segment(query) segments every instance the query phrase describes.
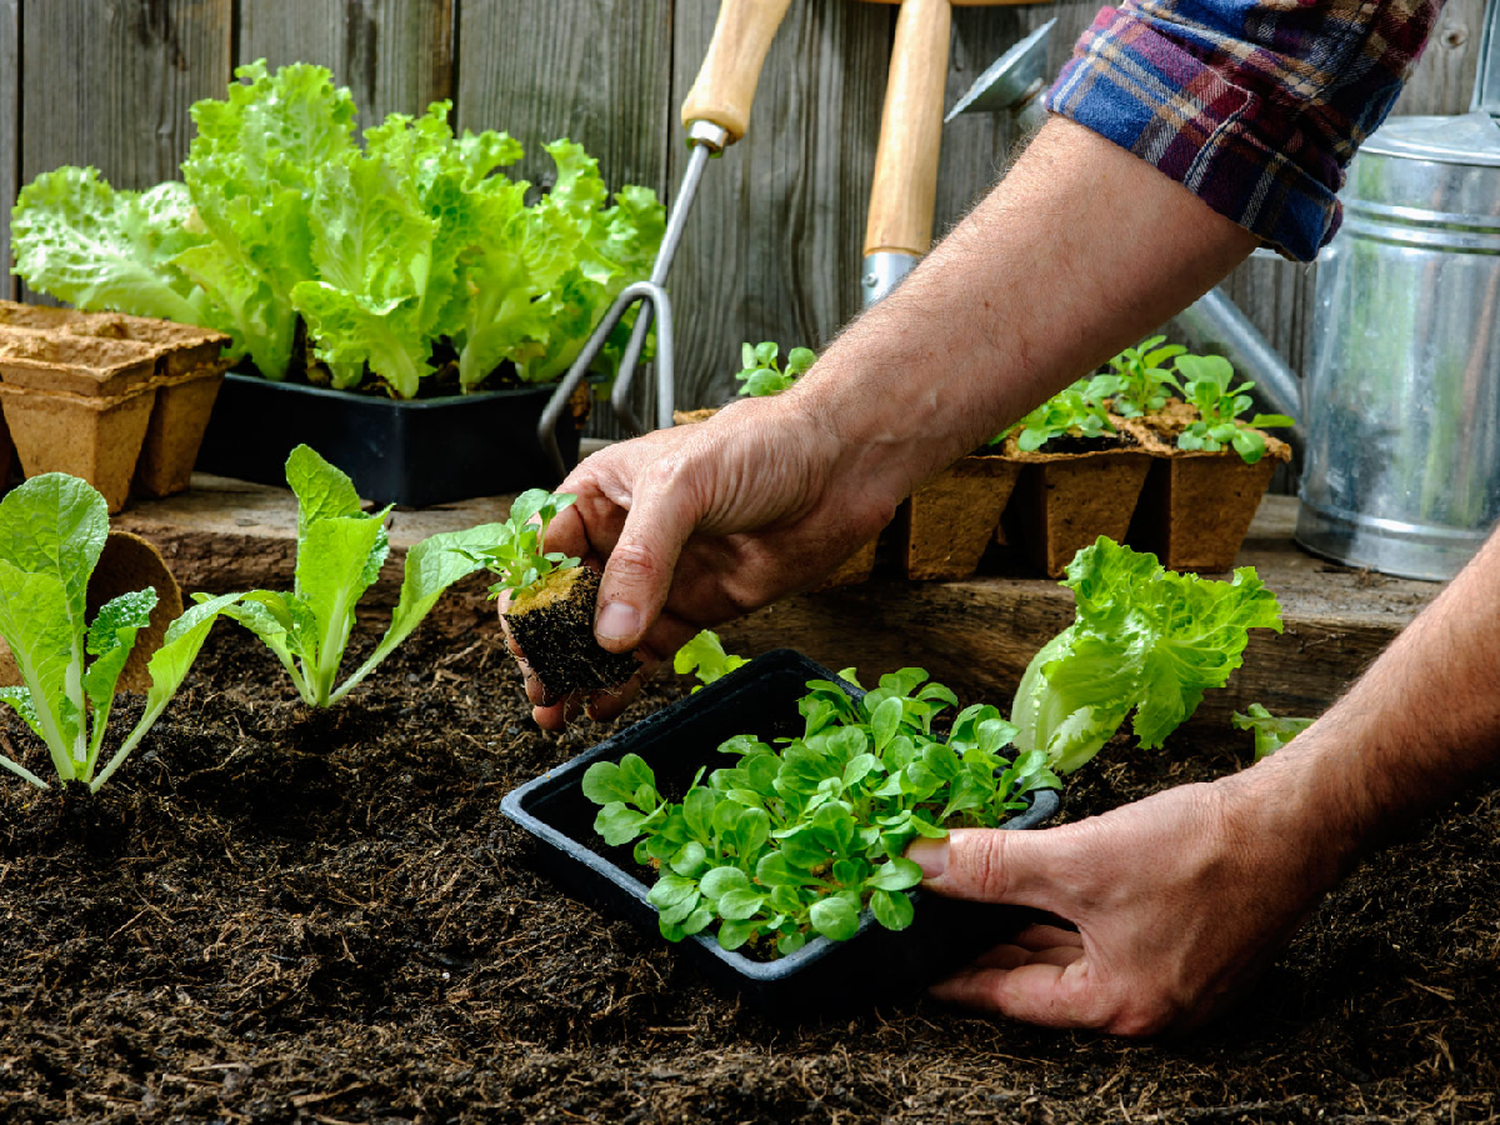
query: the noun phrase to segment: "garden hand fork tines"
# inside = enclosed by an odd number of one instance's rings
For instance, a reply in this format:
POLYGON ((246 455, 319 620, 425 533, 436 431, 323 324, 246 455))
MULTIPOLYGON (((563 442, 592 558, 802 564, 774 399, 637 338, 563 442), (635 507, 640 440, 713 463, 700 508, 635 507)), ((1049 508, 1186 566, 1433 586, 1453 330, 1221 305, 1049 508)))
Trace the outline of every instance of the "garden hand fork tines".
POLYGON ((674 403, 673 326, 670 300, 664 286, 707 160, 741 138, 746 131, 761 65, 791 0, 723 0, 705 60, 680 112, 692 153, 677 196, 673 201, 663 239, 649 279, 631 284, 621 292, 594 331, 548 403, 538 426, 538 438, 561 480, 567 472, 554 429, 573 392, 599 354, 612 331, 633 305, 640 305, 617 375, 611 400, 616 416, 636 434, 646 431, 630 406, 630 389, 653 319, 656 323, 657 427, 671 427, 674 403))

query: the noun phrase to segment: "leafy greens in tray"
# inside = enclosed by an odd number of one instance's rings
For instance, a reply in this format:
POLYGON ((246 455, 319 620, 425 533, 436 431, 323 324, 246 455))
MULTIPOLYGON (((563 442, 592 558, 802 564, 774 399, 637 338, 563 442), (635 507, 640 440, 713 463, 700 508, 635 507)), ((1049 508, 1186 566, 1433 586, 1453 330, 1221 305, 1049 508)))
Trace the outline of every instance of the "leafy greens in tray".
MULTIPOLYGON (((545 146, 556 167, 555 183, 537 202, 527 205, 528 184, 498 172, 523 157, 522 145, 501 131, 455 136, 448 122, 451 102, 435 102, 422 117, 394 114, 353 141, 356 104, 325 68, 298 63, 269 74, 263 59, 239 68, 224 100, 204 99, 190 108, 197 130, 179 182, 170 180, 144 193, 114 189, 92 168, 62 167, 23 187, 12 215, 16 270, 32 288, 88 309, 108 309, 208 326, 230 334, 235 354, 248 355, 261 375, 284 379, 293 360, 299 318, 306 324, 310 377, 340 388, 377 387, 397 398, 412 398, 435 369, 434 346, 455 353, 462 390, 475 391, 506 360, 524 382, 548 382, 566 372, 594 325, 625 285, 647 274, 664 231, 664 210, 651 189, 627 184, 610 200, 595 160, 566 138, 545 146)), ((626 318, 601 354, 595 370, 612 377, 634 318, 626 318)))

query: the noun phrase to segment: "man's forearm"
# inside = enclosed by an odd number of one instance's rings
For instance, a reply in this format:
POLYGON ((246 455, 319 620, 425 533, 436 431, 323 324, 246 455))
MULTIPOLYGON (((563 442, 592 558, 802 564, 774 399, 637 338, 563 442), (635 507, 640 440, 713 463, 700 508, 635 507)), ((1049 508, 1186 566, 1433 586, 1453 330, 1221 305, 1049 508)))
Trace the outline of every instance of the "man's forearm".
POLYGON ((973 449, 1038 403, 1095 367, 1201 295, 1253 249, 1255 238, 1143 161, 1067 120, 1055 119, 1046 126, 1005 178, 886 300, 855 322, 827 351, 811 374, 784 396, 780 408, 814 411, 852 456, 848 470, 867 487, 884 487, 898 500, 911 486, 973 449))

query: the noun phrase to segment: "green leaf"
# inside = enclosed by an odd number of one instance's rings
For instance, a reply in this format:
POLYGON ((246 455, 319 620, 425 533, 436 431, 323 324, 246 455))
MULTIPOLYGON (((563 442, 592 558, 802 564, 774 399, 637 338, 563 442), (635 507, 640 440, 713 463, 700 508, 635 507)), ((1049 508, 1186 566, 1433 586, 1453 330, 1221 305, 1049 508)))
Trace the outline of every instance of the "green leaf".
POLYGON ((712 683, 728 673, 748 662, 745 658, 726 653, 719 637, 710 630, 703 630, 680 648, 674 657, 673 666, 678 674, 695 673, 703 686, 712 683))
POLYGON ((845 941, 853 937, 858 932, 860 911, 857 894, 841 893, 820 900, 812 905, 809 912, 810 920, 814 928, 822 935, 836 941, 845 941))
POLYGON ((88 632, 87 651, 96 657, 82 678, 84 691, 95 711, 88 755, 90 764, 95 760, 105 731, 118 680, 134 647, 139 629, 146 627, 158 599, 154 588, 148 587, 143 590, 118 596, 101 607, 88 632))
POLYGON ((899 891, 877 890, 871 897, 870 904, 871 910, 877 922, 887 929, 898 931, 907 928, 914 918, 914 907, 907 895, 899 891))
POLYGON ((1247 709, 1248 713, 1233 712, 1232 723, 1236 729, 1252 731, 1254 736, 1254 760, 1258 761, 1282 748, 1315 721, 1311 718, 1275 717, 1261 704, 1252 702, 1247 709))
POLYGON ((724 892, 717 900, 717 910, 721 918, 731 921, 741 921, 750 918, 758 912, 766 899, 765 894, 751 889, 737 889, 724 892))
POLYGON ((752 885, 748 876, 739 868, 731 866, 720 866, 712 869, 700 879, 701 890, 705 897, 716 901, 728 892, 736 890, 750 890, 752 885))
POLYGON ((717 936, 719 945, 727 951, 735 951, 756 935, 760 928, 759 922, 727 920, 721 924, 717 936))
POLYGON ((887 891, 899 891, 918 885, 924 879, 920 866, 913 861, 903 858, 894 858, 876 868, 875 872, 865 880, 865 887, 887 891))
POLYGON ((659 909, 667 909, 701 893, 699 881, 674 875, 663 875, 651 888, 648 894, 648 901, 659 909))
POLYGON ((601 835, 610 846, 620 846, 630 842, 640 835, 647 819, 647 815, 629 808, 621 802, 616 801, 605 804, 596 816, 593 829, 601 835))

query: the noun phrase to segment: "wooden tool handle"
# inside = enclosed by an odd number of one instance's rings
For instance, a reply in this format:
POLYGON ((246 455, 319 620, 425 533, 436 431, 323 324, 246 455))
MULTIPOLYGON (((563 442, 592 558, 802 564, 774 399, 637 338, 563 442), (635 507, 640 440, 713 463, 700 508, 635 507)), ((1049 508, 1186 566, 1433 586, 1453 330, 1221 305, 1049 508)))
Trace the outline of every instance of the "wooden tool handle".
POLYGON ((919 255, 927 252, 931 242, 944 94, 949 59, 951 12, 949 0, 903 0, 897 22, 868 216, 864 253, 895 251, 919 255))
POLYGON ((737 142, 747 131, 752 104, 764 58, 791 0, 723 0, 709 48, 696 79, 682 106, 681 117, 684 127, 694 120, 706 120, 726 130, 729 135, 727 144, 737 142))

